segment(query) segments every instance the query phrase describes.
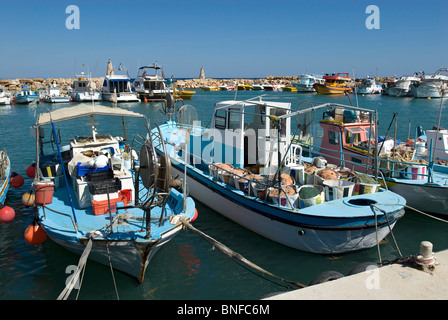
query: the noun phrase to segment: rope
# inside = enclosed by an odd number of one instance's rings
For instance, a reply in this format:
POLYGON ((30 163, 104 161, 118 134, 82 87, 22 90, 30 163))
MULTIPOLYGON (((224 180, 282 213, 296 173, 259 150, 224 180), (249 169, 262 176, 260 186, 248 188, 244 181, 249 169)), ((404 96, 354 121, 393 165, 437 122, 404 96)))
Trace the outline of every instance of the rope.
POLYGON ((88 243, 81 256, 79 260, 78 266, 69 282, 61 293, 58 297, 57 300, 67 300, 71 292, 78 280, 81 273, 81 272, 84 273, 85 268, 87 261, 88 256, 90 253, 93 243, 92 238, 90 238, 88 243))
POLYGON ((267 271, 250 261, 245 258, 240 254, 232 250, 226 246, 192 226, 188 221, 186 221, 184 217, 180 217, 180 221, 182 222, 185 227, 187 227, 196 232, 204 238, 210 243, 216 247, 223 253, 232 259, 241 262, 254 269, 260 272, 268 275, 274 278, 301 288, 307 287, 304 284, 297 282, 284 279, 277 276, 268 271, 267 271))

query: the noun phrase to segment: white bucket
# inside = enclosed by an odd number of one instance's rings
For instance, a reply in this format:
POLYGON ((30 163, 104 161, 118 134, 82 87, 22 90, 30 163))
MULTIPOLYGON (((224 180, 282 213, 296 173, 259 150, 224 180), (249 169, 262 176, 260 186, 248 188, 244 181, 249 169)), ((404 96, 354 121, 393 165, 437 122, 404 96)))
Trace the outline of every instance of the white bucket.
POLYGON ((326 180, 322 183, 325 187, 325 196, 328 201, 330 198, 330 193, 332 196, 332 200, 340 199, 344 197, 348 197, 352 195, 354 190, 355 184, 355 183, 350 181, 339 179, 329 179, 331 180, 326 180))
POLYGON ((307 207, 325 202, 325 195, 324 188, 323 186, 315 185, 305 185, 301 187, 300 187, 297 192, 299 196, 298 201, 299 208, 305 208, 307 207), (320 192, 318 195, 311 198, 301 198, 300 195, 300 191, 305 188, 315 188, 319 190, 320 192))
POLYGON ((414 180, 422 180, 426 178, 425 176, 427 173, 427 167, 425 166, 414 165, 416 166, 412 166, 406 167, 404 175, 404 178, 414 180))

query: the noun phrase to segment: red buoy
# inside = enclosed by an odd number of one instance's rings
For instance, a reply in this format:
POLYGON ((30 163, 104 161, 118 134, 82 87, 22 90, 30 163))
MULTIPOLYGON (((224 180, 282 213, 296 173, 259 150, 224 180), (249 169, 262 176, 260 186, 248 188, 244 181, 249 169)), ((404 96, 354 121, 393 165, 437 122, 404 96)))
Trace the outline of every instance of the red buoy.
POLYGON ((198 211, 196 207, 195 209, 195 213, 193 217, 193 218, 189 221, 192 222, 196 220, 198 216, 198 211))
POLYGON ((35 176, 35 163, 33 163, 33 164, 29 166, 26 170, 26 175, 31 178, 34 178, 35 176))
POLYGON ((46 233, 40 225, 35 221, 33 221, 26 229, 24 233, 24 237, 26 242, 31 245, 38 245, 44 242, 45 241, 47 236, 46 233))
POLYGON ((14 218, 15 216, 15 212, 11 207, 2 205, 0 203, 0 222, 3 223, 7 223, 11 222, 14 218))
POLYGON ((24 182, 24 178, 19 174, 15 173, 17 172, 12 172, 11 175, 10 181, 11 187, 15 188, 19 188, 23 186, 24 182))

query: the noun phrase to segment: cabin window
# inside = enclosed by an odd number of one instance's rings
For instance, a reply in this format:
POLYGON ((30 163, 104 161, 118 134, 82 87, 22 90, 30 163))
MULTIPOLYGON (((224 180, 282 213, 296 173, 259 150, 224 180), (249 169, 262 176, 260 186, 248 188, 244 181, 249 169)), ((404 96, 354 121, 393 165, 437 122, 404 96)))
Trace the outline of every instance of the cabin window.
POLYGON ((215 128, 218 129, 226 129, 226 111, 224 110, 217 110, 215 114, 215 128))
POLYGON ((229 109, 229 124, 228 128, 231 129, 239 129, 240 127, 241 111, 238 109, 229 109))
POLYGON ((329 142, 330 144, 339 145, 339 132, 332 131, 328 131, 329 142))
MULTIPOLYGON (((280 119, 280 125, 281 137, 285 137, 286 135, 286 119, 284 118, 282 119, 280 119)), ((282 109, 271 109, 270 115, 279 116, 285 115, 287 111, 282 109)), ((270 128, 272 129, 276 129, 276 121, 272 121, 271 119, 270 128)))

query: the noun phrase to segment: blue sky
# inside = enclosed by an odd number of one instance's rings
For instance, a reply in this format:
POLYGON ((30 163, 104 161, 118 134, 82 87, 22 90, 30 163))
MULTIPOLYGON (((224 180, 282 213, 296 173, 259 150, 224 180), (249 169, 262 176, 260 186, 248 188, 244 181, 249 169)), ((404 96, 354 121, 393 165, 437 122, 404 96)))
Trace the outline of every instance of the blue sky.
POLYGON ((115 65, 121 63, 127 67, 132 78, 136 75, 138 66, 157 62, 164 67, 166 76, 185 77, 197 77, 202 66, 207 77, 254 77, 299 75, 306 72, 313 73, 355 72, 356 76, 376 75, 380 76, 407 75, 420 70, 432 73, 442 66, 448 67, 448 1, 344 0, 288 0, 268 1, 264 0, 224 1, 130 0, 126 1, 82 0, 23 0, 3 2, 0 23, 1 36, 0 53, 0 78, 53 77, 72 77, 74 72, 89 71, 95 76, 104 76, 108 59, 115 65), (65 13, 66 6, 76 4, 80 11, 80 30, 68 30, 64 24, 69 15, 65 13), (368 5, 377 5, 380 10, 380 30, 367 30, 365 23, 370 14, 365 12, 368 5))

